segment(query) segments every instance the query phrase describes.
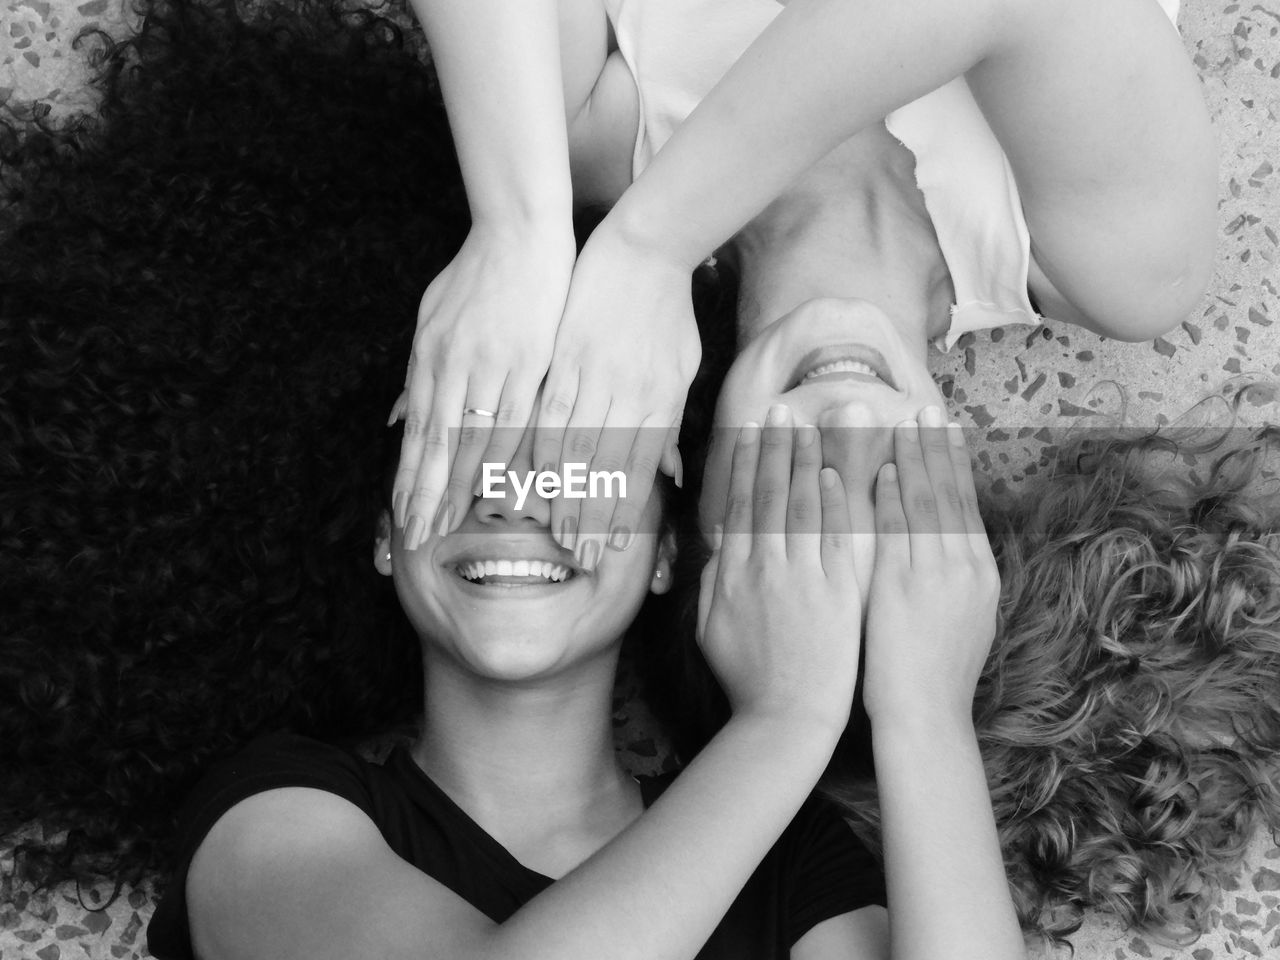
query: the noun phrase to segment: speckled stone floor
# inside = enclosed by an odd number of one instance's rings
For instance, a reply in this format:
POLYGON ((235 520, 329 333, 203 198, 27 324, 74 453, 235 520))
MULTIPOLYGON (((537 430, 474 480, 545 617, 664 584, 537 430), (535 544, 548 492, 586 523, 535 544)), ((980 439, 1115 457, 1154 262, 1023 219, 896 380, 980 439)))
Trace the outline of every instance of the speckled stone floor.
MULTIPOLYGON (((966 336, 952 353, 933 357, 934 372, 951 399, 955 415, 972 429, 982 468, 997 485, 1015 484, 1038 469, 1045 446, 1072 429, 1117 422, 1146 427, 1175 421, 1203 397, 1232 392, 1244 382, 1280 383, 1280 103, 1280 0, 1257 3, 1184 0, 1180 24, 1189 53, 1197 66, 1221 142, 1220 232, 1217 275, 1199 310, 1171 335, 1146 343, 1123 345, 1059 323, 1036 329, 1013 327, 966 336)), ((85 27, 117 32, 128 27, 127 0, 0 0, 0 104, 12 98, 58 114, 93 108, 84 88, 87 65, 72 41, 85 27)), ((125 890, 107 910, 94 909, 105 900, 102 892, 59 889, 37 894, 0 879, 0 960, 146 957, 140 932, 152 906, 147 890, 125 890)), ((1103 917, 1092 917, 1073 941, 1077 960, 1152 958, 1159 960, 1202 960, 1231 956, 1280 958, 1280 849, 1270 837, 1258 836, 1236 885, 1224 895, 1217 929, 1189 947, 1175 948, 1111 927, 1103 917)), ((1239 415, 1248 423, 1280 420, 1271 388, 1254 388, 1239 415)), ((9 874, 12 861, 0 843, 0 878, 9 874)))

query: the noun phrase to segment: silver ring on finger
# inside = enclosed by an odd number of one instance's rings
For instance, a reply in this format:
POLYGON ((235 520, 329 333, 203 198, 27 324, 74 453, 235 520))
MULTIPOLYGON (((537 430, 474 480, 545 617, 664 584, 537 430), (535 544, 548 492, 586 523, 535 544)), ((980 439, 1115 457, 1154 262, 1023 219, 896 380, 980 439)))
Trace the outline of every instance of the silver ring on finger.
POLYGON ((497 414, 495 412, 473 407, 468 407, 463 410, 463 415, 474 415, 496 419, 497 414))

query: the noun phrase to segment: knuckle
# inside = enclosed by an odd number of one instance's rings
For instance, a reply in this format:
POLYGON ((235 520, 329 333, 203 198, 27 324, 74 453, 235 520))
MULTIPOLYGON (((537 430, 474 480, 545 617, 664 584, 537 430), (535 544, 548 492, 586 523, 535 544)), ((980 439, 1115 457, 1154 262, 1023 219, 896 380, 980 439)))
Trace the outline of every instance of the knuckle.
POLYGON ((903 535, 909 532, 907 524, 901 517, 892 517, 883 521, 882 526, 883 532, 890 535, 903 535))
POLYGON ((480 425, 470 424, 466 424, 459 428, 459 442, 460 446, 469 447, 478 445, 486 441, 488 430, 480 425))
POLYGON ((740 493, 731 493, 728 498, 726 508, 726 518, 730 520, 739 520, 746 516, 750 511, 751 501, 749 497, 740 493))
POLYGON ((757 507, 766 508, 773 506, 779 498, 778 491, 771 487, 766 486, 757 489, 754 494, 754 503, 757 507))
POLYGON ((556 392, 544 397, 542 406, 543 412, 555 418, 567 417, 573 411, 574 399, 572 395, 562 392, 556 392))
POLYGON ((911 501, 911 506, 913 511, 927 517, 937 516, 937 505, 933 495, 926 493, 919 493, 912 496, 911 501))
POLYGON ((806 498, 792 499, 789 504, 788 513, 791 518, 798 520, 807 520, 812 518, 816 514, 815 504, 806 498))
POLYGON ((596 443, 594 439, 588 435, 579 433, 571 436, 568 443, 569 450, 575 455, 585 458, 591 458, 596 450, 596 443))
POLYGON ((503 400, 499 405, 497 409, 497 423, 504 426, 508 426, 514 423, 519 417, 521 409, 521 405, 514 400, 503 400))
POLYGON ((638 476, 648 476, 657 472, 659 464, 659 458, 649 453, 638 453, 632 456, 629 466, 629 472, 636 474, 638 476))
POLYGON ((622 471, 624 467, 624 463, 621 457, 614 453, 606 453, 597 454, 593 459, 592 464, 592 469, 609 473, 622 471))
POLYGON ((404 435, 406 438, 419 439, 426 431, 426 421, 420 414, 413 412, 409 412, 404 419, 404 435))

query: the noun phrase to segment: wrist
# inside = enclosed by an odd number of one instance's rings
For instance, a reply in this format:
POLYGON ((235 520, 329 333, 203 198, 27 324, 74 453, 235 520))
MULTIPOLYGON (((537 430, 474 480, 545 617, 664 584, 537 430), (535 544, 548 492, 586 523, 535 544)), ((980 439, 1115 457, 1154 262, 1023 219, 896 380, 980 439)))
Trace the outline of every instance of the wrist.
POLYGON ((634 258, 659 260, 690 274, 708 256, 714 251, 714 243, 705 252, 693 238, 684 236, 672 218, 663 216, 646 203, 643 196, 637 194, 637 186, 633 185, 622 197, 601 223, 593 236, 603 233, 603 237, 630 250, 634 258))
POLYGON ((951 749, 961 744, 976 743, 976 734, 970 709, 949 708, 942 706, 916 704, 912 709, 890 710, 882 709, 870 714, 873 741, 889 746, 899 745, 909 749, 951 749))
POLYGON ((576 251, 571 210, 561 210, 553 208, 530 208, 514 205, 488 213, 473 211, 469 235, 485 242, 522 245, 530 254, 567 256, 571 261, 576 251))
POLYGON ((784 703, 757 702, 747 706, 734 706, 730 722, 746 727, 769 731, 790 745, 801 743, 811 744, 818 750, 825 749, 828 756, 848 724, 851 704, 847 702, 826 708, 800 698, 790 698, 784 703))

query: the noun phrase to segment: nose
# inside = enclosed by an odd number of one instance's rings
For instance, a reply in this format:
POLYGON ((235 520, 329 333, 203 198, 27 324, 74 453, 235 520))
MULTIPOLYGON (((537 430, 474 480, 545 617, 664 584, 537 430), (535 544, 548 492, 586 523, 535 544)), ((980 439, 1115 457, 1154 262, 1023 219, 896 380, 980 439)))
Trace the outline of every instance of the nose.
POLYGON ((477 495, 473 499, 472 510, 477 520, 487 525, 508 524, 549 527, 551 519, 550 500, 538 490, 537 474, 532 467, 532 431, 526 430, 517 449, 509 462, 489 466, 487 475, 491 482, 487 484, 484 463, 477 495))

